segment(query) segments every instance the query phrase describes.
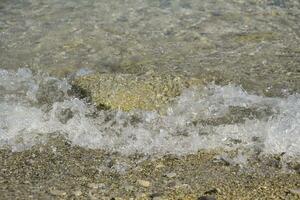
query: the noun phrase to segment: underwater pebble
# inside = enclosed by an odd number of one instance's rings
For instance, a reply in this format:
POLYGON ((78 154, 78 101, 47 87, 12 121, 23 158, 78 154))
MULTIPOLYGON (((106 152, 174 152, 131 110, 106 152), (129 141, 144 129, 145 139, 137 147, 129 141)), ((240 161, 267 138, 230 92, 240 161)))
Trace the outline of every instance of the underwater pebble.
POLYGON ((74 115, 71 109, 69 108, 64 109, 60 110, 57 114, 56 112, 56 116, 62 124, 66 124, 73 116, 74 115))

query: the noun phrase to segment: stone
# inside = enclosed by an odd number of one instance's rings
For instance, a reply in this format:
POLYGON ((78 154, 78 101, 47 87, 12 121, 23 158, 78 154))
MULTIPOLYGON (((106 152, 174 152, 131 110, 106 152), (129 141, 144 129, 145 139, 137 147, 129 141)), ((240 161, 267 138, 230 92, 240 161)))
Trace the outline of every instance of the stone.
POLYGON ((95 183, 90 183, 87 185, 89 188, 96 189, 103 188, 106 186, 102 183, 99 184, 95 183))
POLYGON ((199 200, 216 200, 216 198, 212 196, 202 196, 197 199, 199 200))
POLYGON ((56 116, 62 124, 65 124, 73 117, 73 113, 71 109, 69 108, 65 108, 67 109, 63 109, 56 113, 56 116))
POLYGON ((220 190, 218 188, 214 188, 210 190, 209 190, 204 193, 206 195, 211 195, 215 194, 220 193, 220 190))
POLYGON ((134 191, 134 186, 130 185, 125 185, 124 188, 126 191, 134 191))
POLYGON ((63 101, 64 97, 64 95, 63 91, 60 90, 58 85, 58 81, 54 79, 50 79, 52 80, 49 80, 44 83, 40 84, 36 94, 36 97, 39 103, 44 104, 52 104, 55 102, 59 102, 63 101))
POLYGON ((137 183, 142 186, 145 187, 150 187, 151 183, 149 181, 143 180, 138 180, 137 183))
POLYGON ((162 195, 164 194, 161 193, 153 193, 149 195, 150 199, 154 200, 155 198, 157 200, 162 199, 162 195))
POLYGON ((160 169, 165 167, 166 166, 162 163, 158 163, 155 167, 155 169, 160 169))
POLYGON ((178 175, 174 172, 171 172, 164 175, 169 178, 173 178, 177 176, 178 175))
POLYGON ((162 8, 162 9, 171 7, 172 3, 172 1, 170 0, 159 0, 159 7, 162 8))
POLYGON ((289 189, 289 192, 293 194, 300 195, 300 188, 296 188, 298 189, 289 189))
POLYGON ((66 191, 54 189, 50 189, 49 193, 50 191, 50 195, 51 194, 55 196, 64 196, 68 193, 64 192, 66 191))
POLYGON ((76 78, 73 82, 73 89, 83 97, 89 97, 92 102, 100 109, 119 109, 125 111, 130 111, 135 109, 148 110, 160 110, 175 97, 179 95, 184 88, 187 88, 193 85, 197 85, 203 83, 200 79, 184 77, 185 76, 166 74, 160 74, 150 73, 142 75, 128 74, 96 73, 76 78))
POLYGON ((72 193, 76 196, 81 196, 82 194, 83 193, 79 190, 77 190, 72 193))
POLYGON ((135 195, 137 200, 138 199, 146 199, 147 198, 147 194, 143 193, 137 193, 135 195))

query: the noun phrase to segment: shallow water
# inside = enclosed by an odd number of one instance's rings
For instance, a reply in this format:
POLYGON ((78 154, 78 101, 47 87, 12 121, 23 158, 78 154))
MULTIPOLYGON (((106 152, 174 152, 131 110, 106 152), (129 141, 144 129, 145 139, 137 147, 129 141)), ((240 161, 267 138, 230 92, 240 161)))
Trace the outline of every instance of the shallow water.
POLYGON ((15 152, 30 148, 34 144, 46 142, 47 134, 62 134, 74 144, 86 147, 120 152, 126 154, 143 153, 153 155, 175 154, 180 155, 194 153, 201 149, 241 149, 241 162, 254 153, 278 154, 299 159, 300 153, 300 26, 300 1, 201 1, 191 0, 129 1, 77 1, 73 0, 17 1, 0 1, 0 147, 10 146, 15 152), (185 90, 169 107, 167 114, 162 116, 155 112, 137 111, 128 112, 114 111, 98 111, 90 104, 70 94, 70 81, 72 77, 95 71, 141 74, 151 70, 162 72, 177 72, 197 77, 215 76, 214 80, 206 86, 185 90))
POLYGON ((247 157, 257 153, 272 154, 283 154, 287 158, 300 158, 300 94, 290 95, 284 98, 274 97, 266 97, 250 94, 238 86, 232 85, 220 86, 213 84, 187 89, 168 107, 166 114, 162 115, 153 111, 133 111, 129 112, 105 110, 99 111, 92 105, 73 96, 68 94, 71 87, 66 80, 61 80, 42 74, 34 74, 28 69, 23 68, 16 71, 1 70, 0 83, 2 96, 0 104, 0 143, 2 147, 9 146, 15 151, 21 151, 27 149, 36 144, 47 142, 47 136, 55 134, 62 134, 75 145, 91 148, 102 149, 127 155, 138 153, 153 155, 175 154, 180 155, 194 153, 202 149, 208 149, 241 150, 239 161, 243 162, 247 157), (47 95, 46 99, 43 95, 47 95))
POLYGON ((140 73, 153 69, 159 71, 177 71, 194 75, 205 74, 209 72, 216 72, 222 75, 220 82, 232 81, 238 84, 242 84, 244 88, 271 95, 280 95, 283 88, 291 93, 299 91, 299 67, 300 57, 299 40, 300 36, 299 25, 300 8, 299 1, 278 1, 273 0, 255 1, 216 1, 176 0, 102 1, 89 0, 84 2, 72 0, 58 1, 49 0, 41 2, 37 0, 21 1, 1 1, 0 6, 0 66, 7 69, 23 67, 48 71, 57 76, 65 76, 82 68, 87 68, 107 72, 123 72, 140 73))

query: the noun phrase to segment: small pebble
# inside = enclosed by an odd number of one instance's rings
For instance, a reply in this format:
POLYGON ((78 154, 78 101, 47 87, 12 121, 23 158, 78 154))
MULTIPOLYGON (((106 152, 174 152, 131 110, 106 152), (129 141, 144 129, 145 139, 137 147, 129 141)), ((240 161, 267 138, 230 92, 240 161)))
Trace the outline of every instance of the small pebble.
POLYGON ((175 172, 171 172, 164 175, 169 178, 173 178, 176 177, 177 174, 175 172))
POLYGON ((209 190, 204 193, 206 195, 210 195, 220 193, 220 190, 218 188, 214 188, 210 190, 209 190))
POLYGON ((300 195, 300 188, 296 188, 298 189, 289 189, 289 192, 295 194, 300 195))
POLYGON ((216 200, 216 198, 212 196, 202 196, 197 199, 199 200, 216 200))
POLYGON ((134 195, 137 197, 135 198, 140 199, 144 199, 148 196, 144 193, 138 193, 134 195))
POLYGON ((154 167, 157 169, 160 169, 165 167, 166 166, 161 163, 160 163, 154 167))
POLYGON ((61 190, 52 189, 51 188, 49 192, 51 192, 49 193, 55 196, 65 196, 66 194, 66 192, 61 190))
POLYGON ((125 185, 124 188, 126 191, 134 191, 134 186, 130 185, 125 185))
POLYGON ((106 186, 102 183, 98 184, 94 183, 89 183, 87 186, 90 188, 94 189, 103 188, 106 186))
POLYGON ((154 193, 150 195, 150 197, 152 200, 157 199, 155 200, 161 199, 162 193, 154 193))
POLYGON ((83 193, 79 190, 75 191, 72 193, 76 196, 81 196, 82 194, 83 193))
POLYGON ((143 180, 139 180, 137 181, 138 183, 139 184, 144 187, 150 187, 151 183, 149 181, 143 180))

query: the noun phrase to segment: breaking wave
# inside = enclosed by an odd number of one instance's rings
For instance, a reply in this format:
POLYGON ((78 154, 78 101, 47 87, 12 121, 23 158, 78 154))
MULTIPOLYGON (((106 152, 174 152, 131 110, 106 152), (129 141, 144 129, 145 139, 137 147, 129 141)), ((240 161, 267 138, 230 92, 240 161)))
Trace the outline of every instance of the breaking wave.
POLYGON ((300 94, 295 94, 282 98, 260 96, 248 93, 238 86, 232 85, 220 86, 213 84, 201 87, 187 89, 171 104, 164 115, 153 112, 135 110, 131 112, 113 111, 98 111, 90 104, 69 94, 70 86, 67 80, 60 80, 41 73, 34 74, 28 69, 23 68, 16 71, 0 70, 0 148, 9 147, 16 151, 21 151, 39 143, 47 142, 47 134, 62 134, 75 145, 90 148, 102 149, 128 154, 140 153, 154 155, 175 154, 180 155, 194 153, 201 149, 234 149, 241 148, 271 154, 285 153, 286 156, 300 157, 300 94))

